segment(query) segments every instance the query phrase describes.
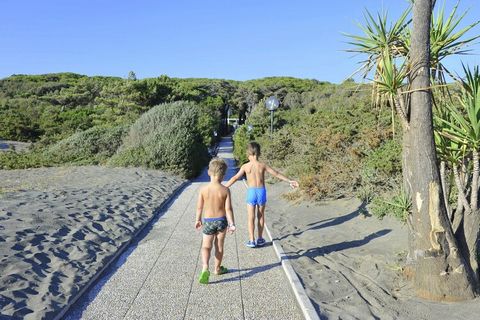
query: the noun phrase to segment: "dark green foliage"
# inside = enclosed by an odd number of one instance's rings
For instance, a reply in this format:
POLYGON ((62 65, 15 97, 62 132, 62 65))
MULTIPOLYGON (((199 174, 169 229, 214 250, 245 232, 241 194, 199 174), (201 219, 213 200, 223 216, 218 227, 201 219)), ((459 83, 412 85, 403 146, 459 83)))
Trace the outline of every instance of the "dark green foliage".
POLYGON ((392 192, 384 194, 385 195, 375 197, 372 202, 368 207, 369 211, 374 215, 380 218, 382 218, 387 215, 392 216, 404 222, 406 222, 407 217, 411 210, 412 201, 409 195, 405 193, 405 191, 398 189, 392 192))
POLYGON ((7 169, 21 169, 35 167, 62 165, 92 165, 105 163, 116 151, 121 144, 123 137, 127 131, 127 127, 121 126, 117 127, 94 127, 85 131, 79 132, 46 148, 39 146, 28 152, 16 152, 12 151, 0 153, 0 168, 7 169))
POLYGON ((51 165, 50 161, 45 156, 41 150, 34 150, 29 152, 20 152, 18 153, 14 151, 0 152, 0 169, 23 169, 40 167, 49 166, 51 165))
POLYGON ((123 137, 126 133, 128 128, 124 126, 116 127, 94 127, 82 132, 77 133, 49 147, 45 152, 46 158, 51 160, 52 163, 65 164, 63 163, 78 164, 99 164, 103 163, 113 155, 121 145, 123 137))
MULTIPOLYGON (((366 175, 370 174, 370 180, 369 182, 378 185, 387 185, 401 170, 401 146, 398 140, 389 139, 377 148, 373 149, 367 156, 364 163, 363 170, 366 175)), ((392 185, 396 185, 397 181, 392 185)))
MULTIPOLYGON (((376 193, 388 190, 395 184, 401 171, 399 156, 400 148, 397 141, 392 141, 390 115, 387 110, 376 110, 371 108, 369 92, 351 83, 338 86, 323 84, 318 86, 313 90, 300 93, 292 100, 288 110, 282 105, 275 113, 274 132, 271 136, 269 132, 269 113, 261 103, 257 105, 247 120, 247 124, 253 125, 253 136, 262 146, 262 157, 273 166, 283 170, 286 174, 299 179, 303 194, 311 198, 318 199, 345 196, 361 193, 376 193)), ((244 136, 243 131, 239 135, 235 135, 235 147, 243 145, 244 136)), ((244 150, 235 150, 236 157, 242 161, 244 150)))
POLYGON ((179 101, 177 102, 158 105, 141 116, 131 127, 118 153, 113 156, 109 162, 111 165, 122 166, 144 166, 150 168, 167 170, 189 178, 197 175, 208 162, 208 152, 198 128, 198 123, 200 112, 200 107, 192 102, 179 101))
MULTIPOLYGON (((202 137, 203 141, 206 146, 210 146, 219 141, 215 141, 214 131, 220 134, 221 128, 221 113, 220 111, 223 107, 223 100, 219 97, 208 97, 198 105, 199 110, 198 127, 200 133, 202 137)), ((217 138, 219 137, 217 134, 217 138)))
POLYGON ((234 156, 237 160, 239 164, 240 166, 248 161, 248 159, 246 154, 246 150, 248 142, 252 141, 254 136, 249 133, 246 125, 242 125, 237 128, 237 129, 234 134, 233 138, 234 142, 234 156))
POLYGON ((324 82, 286 77, 273 77, 242 82, 216 79, 181 79, 164 76, 140 80, 111 77, 90 77, 69 73, 34 76, 20 75, 0 80, 0 139, 37 142, 32 152, 22 154, 10 153, 0 154, 0 166, 11 168, 30 167, 68 163, 104 163, 117 148, 123 128, 130 128, 122 148, 109 162, 116 165, 139 165, 152 168, 163 168, 191 177, 200 171, 207 161, 206 148, 214 143, 214 131, 220 132, 222 119, 226 117, 226 106, 230 106, 236 115, 254 128, 249 133, 246 126, 240 126, 234 136, 235 157, 242 163, 246 161, 245 149, 247 142, 254 139, 260 142, 264 159, 288 174, 300 179, 302 194, 317 199, 362 193, 364 199, 392 188, 400 174, 399 147, 397 140, 391 142, 391 119, 388 110, 376 110, 371 107, 369 86, 347 81, 340 86, 324 82), (276 95, 281 103, 274 117, 274 135, 269 135, 270 115, 263 103, 270 95, 276 95), (183 100, 192 101, 174 103, 183 100))

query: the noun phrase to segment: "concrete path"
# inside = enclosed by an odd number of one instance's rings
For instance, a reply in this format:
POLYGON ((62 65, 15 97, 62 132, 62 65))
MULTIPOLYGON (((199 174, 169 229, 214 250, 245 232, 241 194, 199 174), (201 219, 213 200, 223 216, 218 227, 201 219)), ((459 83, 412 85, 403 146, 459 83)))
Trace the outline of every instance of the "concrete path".
MULTIPOLYGON (((232 271, 228 274, 220 276, 211 275, 209 285, 198 284, 198 276, 201 269, 200 252, 202 235, 194 229, 195 210, 199 187, 208 181, 208 176, 204 174, 184 189, 142 239, 123 254, 112 270, 95 285, 67 315, 65 319, 304 319, 283 270, 270 242, 265 247, 252 249, 245 247, 244 243, 247 239, 247 228, 246 209, 244 201, 246 189, 242 182, 238 182, 231 187, 237 230, 233 235, 227 235, 225 247, 224 265, 232 271)), ((220 145, 218 156, 227 160, 229 168, 226 179, 236 172, 232 151, 232 142, 225 138, 220 145)), ((211 269, 214 264, 211 258, 211 269)))

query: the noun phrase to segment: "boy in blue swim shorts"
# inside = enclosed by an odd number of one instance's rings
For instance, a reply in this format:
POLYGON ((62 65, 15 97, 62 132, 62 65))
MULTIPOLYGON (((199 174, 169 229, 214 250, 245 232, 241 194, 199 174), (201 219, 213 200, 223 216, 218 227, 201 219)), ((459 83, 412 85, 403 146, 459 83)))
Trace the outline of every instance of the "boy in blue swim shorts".
POLYGON ((246 246, 253 248, 257 246, 262 246, 266 243, 263 237, 263 233, 265 222, 265 218, 264 216, 267 199, 265 184, 265 172, 266 172, 284 181, 289 182, 290 186, 294 188, 298 187, 298 182, 290 179, 258 160, 260 153, 260 145, 255 142, 250 142, 247 146, 247 155, 249 160, 246 164, 242 165, 238 173, 234 176, 226 183, 226 187, 230 187, 235 182, 246 174, 247 178, 248 186, 246 202, 247 203, 248 223, 249 240, 246 242, 246 246), (254 234, 255 228, 255 217, 257 217, 258 238, 255 240, 254 234))
POLYGON ((228 272, 228 269, 221 265, 224 251, 224 242, 227 229, 232 233, 235 229, 233 212, 231 202, 230 190, 221 184, 227 168, 225 161, 219 158, 215 158, 210 161, 208 172, 210 179, 210 183, 200 189, 197 205, 195 229, 199 230, 203 227, 202 249, 201 250, 203 267, 198 281, 203 284, 208 284, 210 275, 209 268, 209 263, 212 246, 215 246, 215 264, 214 273, 220 275, 228 272))

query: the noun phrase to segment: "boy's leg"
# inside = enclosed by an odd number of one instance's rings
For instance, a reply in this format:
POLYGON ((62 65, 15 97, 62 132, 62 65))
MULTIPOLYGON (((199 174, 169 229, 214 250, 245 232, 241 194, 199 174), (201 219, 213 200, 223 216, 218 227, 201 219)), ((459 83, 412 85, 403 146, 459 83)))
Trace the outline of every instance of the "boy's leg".
POLYGON ((226 228, 224 231, 218 232, 217 236, 216 236, 214 241, 215 249, 215 273, 219 273, 221 264, 223 259, 224 249, 224 244, 226 233, 226 228))
POLYGON ((248 204, 247 203, 248 222, 248 227, 249 239, 250 241, 254 241, 255 239, 254 235, 255 219, 255 210, 256 206, 248 204))
POLYGON ((257 224, 258 230, 258 238, 263 238, 263 234, 265 223, 265 205, 261 206, 259 204, 257 212, 258 226, 257 224))
POLYGON ((212 243, 215 237, 215 235, 209 235, 203 234, 202 249, 202 261, 203 265, 202 267, 202 271, 204 271, 208 270, 209 266, 209 261, 211 253, 212 245, 212 243))

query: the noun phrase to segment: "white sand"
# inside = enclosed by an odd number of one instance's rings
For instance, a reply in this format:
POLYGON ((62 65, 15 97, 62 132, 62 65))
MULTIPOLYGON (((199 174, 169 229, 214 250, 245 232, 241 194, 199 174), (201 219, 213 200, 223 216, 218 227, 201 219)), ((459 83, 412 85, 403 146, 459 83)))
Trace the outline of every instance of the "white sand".
POLYGON ((479 319, 480 307, 479 299, 458 303, 438 303, 421 300, 413 296, 411 285, 403 276, 401 271, 406 253, 407 245, 407 226, 392 218, 381 220, 359 214, 360 202, 355 199, 344 199, 318 204, 303 202, 296 204, 289 203, 281 198, 282 193, 288 192, 288 187, 284 184, 276 184, 268 187, 268 197, 266 221, 275 238, 279 240, 305 287, 308 295, 323 319, 479 319))
POLYGON ((135 232, 149 220, 153 213, 184 180, 161 172, 134 168, 124 169, 89 166, 85 167, 46 168, 25 170, 0 171, 0 314, 27 319, 52 318, 102 267, 123 243, 127 242, 135 232))

